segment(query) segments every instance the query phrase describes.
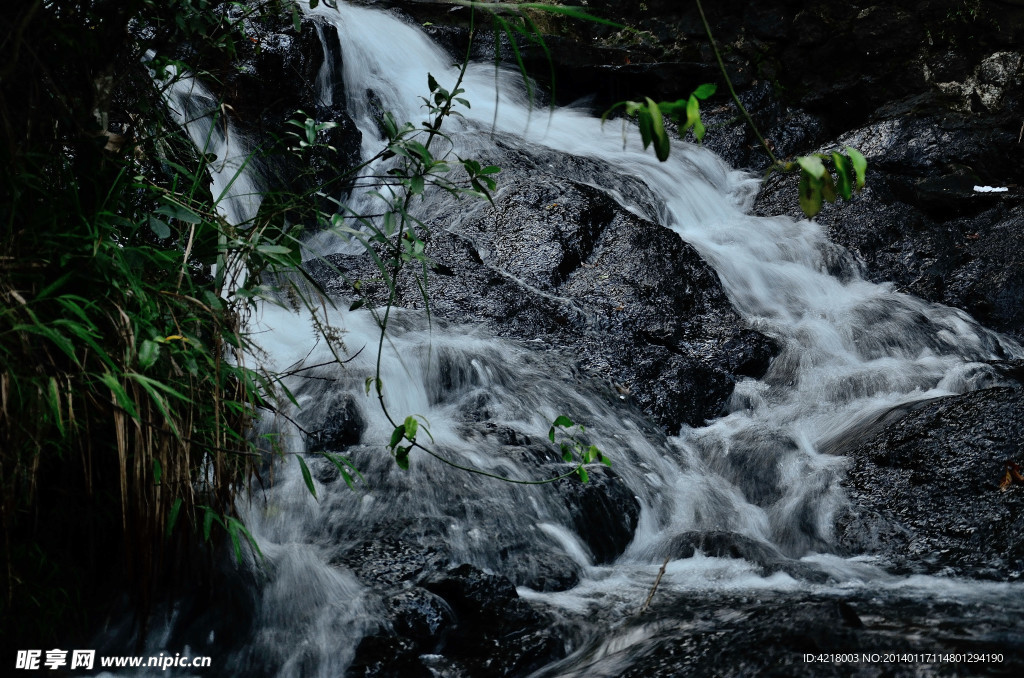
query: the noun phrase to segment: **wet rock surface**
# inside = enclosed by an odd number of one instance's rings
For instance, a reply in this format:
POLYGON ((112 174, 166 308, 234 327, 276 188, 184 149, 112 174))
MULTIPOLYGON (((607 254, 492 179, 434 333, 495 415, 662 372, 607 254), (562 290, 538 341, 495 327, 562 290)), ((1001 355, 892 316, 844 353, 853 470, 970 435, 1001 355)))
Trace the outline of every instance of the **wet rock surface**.
MULTIPOLYGON (((624 399, 632 399, 666 429, 675 432, 681 423, 698 425, 718 415, 738 375, 759 376, 766 368, 774 347, 766 337, 745 327, 727 299, 713 270, 672 231, 629 214, 597 189, 554 176, 534 175, 528 180, 507 180, 494 196, 494 210, 485 205, 452 206, 470 212, 460 218, 453 212, 426 237, 426 254, 433 261, 427 289, 433 315, 459 322, 483 322, 499 336, 515 337, 559 350, 589 373, 608 382, 624 399)), ((327 267, 310 267, 329 290, 350 295, 355 281, 378 302, 385 300, 386 288, 368 256, 331 255, 326 259, 344 275, 333 279, 327 267)), ((395 301, 400 306, 423 307, 422 293, 412 274, 402 274, 395 301)))
MULTIPOLYGON (((883 120, 840 137, 831 147, 849 145, 862 149, 869 161, 868 186, 850 202, 827 205, 816 219, 832 240, 854 252, 863 264, 865 276, 877 282, 892 282, 896 288, 922 298, 963 309, 985 325, 1021 340, 1024 336, 1024 249, 1024 195, 1021 191, 1019 162, 1024 159, 1024 151, 1017 142, 1017 131, 981 118, 953 112, 941 117, 937 115, 883 120), (1007 188, 999 192, 975 191, 975 186, 1007 188)), ((765 184, 755 206, 756 213, 801 215, 796 202, 798 177, 776 175, 765 184)))
POLYGON ((613 675, 634 678, 665 678, 688 675, 740 676, 889 676, 893 677, 1017 675, 1024 667, 1020 654, 1024 641, 1015 616, 1020 612, 1001 609, 994 600, 922 600, 896 593, 883 596, 854 593, 835 595, 766 591, 738 594, 699 592, 668 597, 612 633, 600 637, 545 676, 613 675), (1001 655, 999 661, 964 657, 964 653, 1001 655), (938 659, 939 652, 953 655, 949 662, 938 659), (849 661, 838 661, 837 652, 849 661))
POLYGON ((290 15, 273 18, 249 17, 243 21, 248 40, 238 41, 234 67, 222 70, 228 74, 222 82, 209 83, 215 94, 223 99, 232 120, 245 134, 260 139, 261 147, 256 150, 264 175, 261 179, 265 189, 272 192, 284 190, 301 195, 324 185, 343 188, 338 176, 345 170, 358 164, 361 134, 345 108, 340 45, 335 30, 325 30, 314 20, 304 20, 297 32, 290 15), (287 151, 300 140, 307 141, 304 131, 290 124, 291 119, 303 124, 308 119, 334 123, 315 134, 315 146, 301 156, 287 151), (325 100, 321 87, 321 79, 333 85, 336 92, 331 100, 325 100))
POLYGON ((779 572, 783 572, 795 578, 816 583, 825 583, 829 578, 826 574, 809 564, 788 558, 769 544, 739 534, 721 531, 698 532, 692 531, 678 535, 667 545, 666 556, 673 559, 690 558, 698 552, 710 557, 733 558, 742 559, 757 565, 765 576, 779 572))
POLYGON ((392 628, 363 638, 346 676, 434 676, 438 675, 497 676, 525 675, 565 656, 565 646, 546 615, 521 599, 507 578, 483 572, 467 563, 444 571, 435 572, 422 578, 420 588, 408 589, 392 596, 387 602, 392 628))
POLYGON ((875 555, 894 573, 921 573, 1015 581, 1024 574, 1024 484, 1013 483, 1003 492, 999 487, 1007 472, 1007 462, 1022 463, 1021 442, 1024 432, 1024 389, 1003 387, 932 400, 841 451, 852 460, 844 485, 851 503, 846 513, 838 519, 836 544, 847 553, 875 555))

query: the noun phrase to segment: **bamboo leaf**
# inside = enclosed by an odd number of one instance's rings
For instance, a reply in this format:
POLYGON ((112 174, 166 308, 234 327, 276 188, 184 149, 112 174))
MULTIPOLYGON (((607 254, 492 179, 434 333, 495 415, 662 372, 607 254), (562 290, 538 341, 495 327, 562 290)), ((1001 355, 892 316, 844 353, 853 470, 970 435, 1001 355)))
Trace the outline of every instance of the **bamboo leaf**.
POLYGON ((311 495, 315 498, 317 497, 315 486, 311 474, 305 461, 301 455, 296 455, 302 476, 304 482, 311 495))
POLYGON ((168 517, 165 536, 169 538, 177 521, 183 501, 181 497, 177 497, 172 504, 168 517))
MULTIPOLYGON (((246 539, 257 555, 262 559, 264 556, 257 542, 250 532, 240 520, 229 516, 227 519, 229 531, 234 535, 240 532, 246 539)), ((240 550, 237 546, 237 537, 234 538, 236 546, 236 557, 241 563, 240 556, 240 550)))

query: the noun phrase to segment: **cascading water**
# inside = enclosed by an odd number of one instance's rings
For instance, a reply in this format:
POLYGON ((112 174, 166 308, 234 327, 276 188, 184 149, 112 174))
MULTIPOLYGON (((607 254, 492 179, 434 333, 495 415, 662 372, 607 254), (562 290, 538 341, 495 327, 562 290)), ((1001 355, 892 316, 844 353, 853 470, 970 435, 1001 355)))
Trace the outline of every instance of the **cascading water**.
POLYGON ((163 77, 164 96, 168 110, 176 123, 184 129, 199 152, 207 156, 209 160, 207 167, 211 180, 210 191, 219 213, 231 224, 242 225, 250 223, 256 215, 262 200, 262 194, 251 170, 247 169, 251 158, 250 144, 230 123, 219 107, 216 98, 191 74, 178 72, 177 67, 171 66, 163 77))
MULTIPOLYGON (((526 598, 561 611, 578 626, 588 614, 608 625, 636 611, 678 534, 724 530, 746 536, 825 572, 841 583, 866 580, 876 587, 899 585, 868 564, 827 555, 834 510, 844 502, 837 483, 846 462, 822 451, 847 432, 898 405, 978 388, 995 380, 984 361, 1024 357, 1021 346, 980 326, 961 311, 931 304, 863 280, 852 257, 829 242, 811 221, 749 216, 758 183, 702 148, 677 143, 667 163, 642 151, 638 133, 626 134, 578 110, 531 111, 515 75, 500 74, 496 95, 493 65, 470 65, 463 85, 473 108, 444 124, 461 156, 487 155, 496 141, 537 157, 551 153, 592 158, 609 171, 566 177, 604 189, 631 211, 673 229, 714 267, 732 302, 751 326, 776 339, 781 349, 763 378, 738 382, 727 415, 700 429, 686 427, 672 440, 585 387, 575 373, 541 350, 491 337, 482 329, 432 322, 412 311, 399 313, 389 327, 382 373, 388 407, 394 413, 422 415, 429 422, 435 448, 460 463, 522 480, 553 475, 564 470, 543 444, 550 421, 563 412, 586 424, 638 506, 629 547, 613 564, 586 545, 565 502, 544 486, 513 485, 473 476, 414 453, 410 470, 400 471, 382 447, 392 429, 364 390, 365 379, 374 374, 378 328, 366 311, 333 313, 353 360, 342 368, 314 367, 289 382, 302 407, 292 417, 307 431, 324 430, 341 412, 365 422, 361 441, 345 452, 365 477, 357 492, 327 481, 330 469, 311 459, 319 499, 310 496, 294 463, 284 466, 273 489, 253 501, 246 519, 266 558, 258 569, 252 631, 237 659, 238 674, 339 676, 352 659, 359 640, 385 619, 385 592, 398 583, 350 570, 352 549, 386 548, 391 537, 423 545, 439 562, 472 564, 513 578, 526 598), (579 583, 568 591, 544 594, 553 564, 579 583), (483 435, 480 420, 509 438, 504 448, 483 435)), ((348 110, 362 132, 364 158, 384 146, 374 116, 385 109, 401 120, 418 121, 428 72, 446 87, 458 77, 451 58, 417 29, 379 11, 342 5, 336 10, 322 6, 310 11, 320 31, 339 31, 348 110)), ((669 562, 661 585, 665 590, 694 588, 791 590, 812 585, 782 572, 766 578, 744 561, 697 557, 669 562)), ((271 366, 282 370, 329 362, 330 352, 314 339, 307 316, 267 307, 258 320, 271 366)), ((614 661, 602 670, 599 659, 616 648, 591 652, 585 671, 566 664, 554 671, 568 675, 615 675, 614 661)), ((274 421, 292 451, 304 451, 314 443, 296 428, 274 421)), ((326 232, 310 241, 309 249, 321 255, 350 246, 326 232)), ((325 101, 334 97, 330 67, 317 79, 325 101)), ((447 229, 458 232, 460 218, 453 214, 447 229)), ((440 209, 427 200, 421 213, 440 209)))

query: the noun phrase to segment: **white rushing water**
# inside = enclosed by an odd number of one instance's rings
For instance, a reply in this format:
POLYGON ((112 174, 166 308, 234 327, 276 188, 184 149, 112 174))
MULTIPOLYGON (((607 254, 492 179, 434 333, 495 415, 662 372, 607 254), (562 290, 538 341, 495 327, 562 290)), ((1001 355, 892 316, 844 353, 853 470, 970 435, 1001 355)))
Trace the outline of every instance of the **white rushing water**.
MULTIPOLYGON (((398 313, 385 348, 383 382, 391 411, 427 418, 438 450, 462 463, 513 477, 536 477, 537 470, 508 458, 476 424, 480 418, 540 441, 558 413, 585 422, 642 508, 630 548, 612 565, 598 563, 579 538, 571 516, 559 497, 546 488, 504 484, 466 474, 414 454, 410 471, 399 471, 382 446, 392 431, 363 386, 374 369, 377 328, 367 312, 329 312, 353 358, 345 367, 316 367, 289 381, 302 407, 294 421, 313 431, 350 407, 366 418, 365 451, 352 457, 366 479, 357 492, 316 481, 318 499, 308 495, 296 464, 286 464, 266 496, 252 502, 247 521, 265 554, 254 638, 241 665, 277 665, 281 676, 336 676, 351 660, 357 641, 383 617, 384 602, 345 567, 347 549, 394 535, 437 547, 452 564, 467 562, 526 581, 538 574, 533 555, 553 552, 583 576, 580 585, 568 592, 547 595, 521 588, 522 595, 576 612, 601 604, 608 620, 637 607, 675 537, 687 531, 729 530, 773 545, 788 557, 806 557, 841 581, 893 583, 870 565, 826 555, 833 516, 843 500, 838 484, 845 460, 820 451, 845 431, 896 405, 977 388, 991 379, 983 361, 1024 356, 1019 345, 981 327, 961 311, 931 304, 864 280, 851 256, 828 242, 815 222, 748 215, 759 182, 702 148, 677 142, 665 164, 641 148, 639 133, 622 131, 578 110, 531 111, 517 75, 502 73, 496 92, 494 65, 473 65, 463 83, 473 107, 445 124, 460 154, 471 157, 498 139, 529 154, 539 149, 595 159, 648 190, 634 196, 593 176, 568 176, 610 191, 626 208, 673 229, 714 267, 732 302, 750 326, 776 339, 781 349, 764 378, 739 382, 726 417, 668 440, 579 387, 575 375, 526 345, 494 339, 480 328, 443 325, 413 312, 398 313)), ((380 11, 344 5, 335 10, 322 5, 307 12, 320 20, 318 31, 338 30, 347 107, 363 135, 363 157, 371 157, 385 144, 374 118, 382 111, 419 124, 428 71, 445 87, 453 86, 459 69, 421 30, 380 11)), ((662 587, 798 589, 809 585, 782 573, 762 578, 748 562, 699 556, 669 563, 662 587)), ((310 316, 268 306, 257 321, 270 365, 282 369, 329 362, 331 355, 310 328, 310 316)), ((323 234, 309 244, 320 255, 352 247, 340 237, 323 234)), ((277 422, 289 451, 305 451, 305 436, 285 422, 277 422)), ((326 68, 317 80, 324 101, 333 101, 336 85, 326 68)), ((351 203, 357 211, 371 204, 357 195, 351 203)))

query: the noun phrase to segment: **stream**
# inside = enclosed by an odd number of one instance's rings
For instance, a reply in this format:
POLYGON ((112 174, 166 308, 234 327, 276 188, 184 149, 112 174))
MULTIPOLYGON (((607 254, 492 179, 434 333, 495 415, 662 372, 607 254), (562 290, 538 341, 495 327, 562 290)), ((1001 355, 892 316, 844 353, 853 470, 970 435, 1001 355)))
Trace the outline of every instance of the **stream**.
MULTIPOLYGON (((250 554, 243 579, 248 593, 241 615, 215 623, 179 609, 150 638, 157 652, 178 641, 223 667, 215 675, 338 677, 354 666, 369 667, 364 641, 414 617, 437 626, 421 633, 448 639, 427 651, 406 647, 395 656, 416 657, 417 673, 394 667, 359 675, 492 675, 446 656, 445 644, 458 643, 437 630, 452 626, 459 611, 439 600, 444 568, 467 565, 513 582, 520 602, 539 614, 547 633, 534 661, 515 660, 493 675, 608 676, 710 672, 719 660, 714 653, 765 652, 775 626, 817 634, 829 615, 854 627, 888 619, 880 644, 904 654, 950 651, 942 646, 940 627, 991 652, 1021 647, 1024 584, 891 574, 869 557, 833 552, 833 524, 845 502, 841 447, 892 409, 1001 383, 987 361, 1024 358, 1024 348, 966 315, 865 280, 854 256, 827 240, 815 222, 749 215, 760 179, 729 167, 707 149, 675 140, 668 162, 658 162, 634 130, 581 111, 531 106, 518 73, 471 63, 463 86, 472 107, 444 123, 456 152, 463 157, 510 158, 509 148, 556 175, 601 190, 629 213, 671 229, 710 263, 744 324, 770 337, 779 348, 764 376, 739 379, 721 417, 670 436, 566 361, 565 354, 539 343, 494 336, 487 328, 398 308, 384 344, 382 382, 389 411, 429 421, 432 446, 450 460, 518 480, 540 479, 566 472, 546 440, 551 422, 562 413, 586 426, 586 436, 611 460, 612 473, 595 471, 592 483, 607 501, 549 486, 511 484, 469 474, 414 451, 408 470, 400 470, 383 446, 392 433, 365 383, 375 372, 378 326, 366 310, 328 312, 351 358, 344 366, 315 366, 288 380, 301 408, 261 426, 282 436, 287 451, 306 452, 317 495, 314 499, 294 462, 280 465, 273 486, 250 501, 243 517, 265 556, 259 563, 250 554), (342 430, 342 452, 363 475, 353 491, 315 451, 324 448, 302 432, 342 430), (582 517, 565 496, 583 496, 600 509, 582 517), (587 158, 586 171, 563 158, 587 158), (764 634, 749 634, 747 624, 761 625, 764 634)), ((321 4, 306 15, 315 17, 320 34, 336 30, 342 49, 340 69, 324 68, 317 83, 323 99, 331 103, 343 95, 362 136, 364 158, 385 145, 375 117, 386 110, 400 121, 422 119, 428 73, 449 88, 459 75, 452 58, 421 30, 379 10, 341 4, 336 11, 321 4)), ((269 305, 252 321, 270 368, 320 365, 332 358, 311 329, 308 315, 269 305)), ((459 235, 468 211, 441 191, 427 191, 415 213, 434 220, 443 213, 444 230, 459 235)), ((361 246, 324 231, 307 242, 309 256, 357 255, 361 246)), ((784 675, 822 675, 795 651, 773 649, 797 667, 784 675)), ((355 193, 348 202, 355 212, 380 204, 355 193)), ((370 166, 365 174, 380 174, 387 166, 370 166)))

